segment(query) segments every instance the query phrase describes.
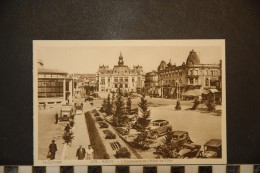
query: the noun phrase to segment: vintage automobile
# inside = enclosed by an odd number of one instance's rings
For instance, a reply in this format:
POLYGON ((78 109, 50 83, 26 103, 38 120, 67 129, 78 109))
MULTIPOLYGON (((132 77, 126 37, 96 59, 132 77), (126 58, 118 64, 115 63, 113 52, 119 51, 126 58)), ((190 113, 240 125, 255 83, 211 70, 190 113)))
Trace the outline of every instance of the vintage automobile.
POLYGON ((87 96, 84 101, 86 102, 87 101, 91 102, 92 101, 95 99, 91 96, 87 96))
POLYGON ((103 121, 103 118, 99 116, 97 116, 96 119, 96 121, 103 121))
POLYGON ((107 123, 102 121, 103 122, 99 122, 100 128, 108 128, 109 126, 107 123))
POLYGON ((176 148, 179 150, 181 149, 184 144, 189 144, 193 143, 190 138, 189 133, 187 131, 183 131, 177 130, 179 131, 173 131, 172 133, 173 139, 173 143, 174 143, 176 148))
POLYGON ((219 139, 212 139, 210 140, 204 144, 204 149, 203 158, 221 158, 222 156, 222 141, 219 139))
POLYGON ((75 112, 72 106, 70 105, 62 105, 59 117, 59 121, 70 121, 68 120, 73 119, 73 117, 75 113, 75 112))
POLYGON ((201 145, 194 144, 190 144, 186 143, 187 144, 183 144, 182 148, 178 153, 178 158, 198 158, 202 156, 202 151, 199 149, 201 149, 201 145))
POLYGON ((171 126, 167 120, 163 120, 159 119, 160 120, 155 120, 151 122, 147 132, 149 137, 150 138, 157 139, 159 136, 164 135, 169 131, 170 131, 172 127, 171 126))

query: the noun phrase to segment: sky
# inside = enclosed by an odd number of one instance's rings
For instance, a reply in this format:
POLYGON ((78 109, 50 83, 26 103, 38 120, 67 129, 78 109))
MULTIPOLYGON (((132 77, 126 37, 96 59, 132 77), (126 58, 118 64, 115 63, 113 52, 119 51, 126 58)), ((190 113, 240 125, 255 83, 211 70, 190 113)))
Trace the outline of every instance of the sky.
POLYGON ((149 72, 153 70, 157 70, 157 68, 162 60, 164 60, 168 63, 171 58, 172 64, 176 63, 177 66, 182 64, 182 62, 186 62, 187 57, 192 49, 197 52, 198 55, 202 64, 218 64, 222 58, 221 47, 219 46, 80 46, 71 47, 65 46, 45 46, 43 47, 37 47, 37 54, 35 58, 43 60, 45 68, 55 69, 70 73, 82 73, 84 74, 89 73, 93 74, 97 72, 99 65, 108 65, 110 69, 115 65, 117 65, 120 52, 122 52, 124 64, 132 68, 134 64, 135 65, 142 65, 144 72, 149 72))

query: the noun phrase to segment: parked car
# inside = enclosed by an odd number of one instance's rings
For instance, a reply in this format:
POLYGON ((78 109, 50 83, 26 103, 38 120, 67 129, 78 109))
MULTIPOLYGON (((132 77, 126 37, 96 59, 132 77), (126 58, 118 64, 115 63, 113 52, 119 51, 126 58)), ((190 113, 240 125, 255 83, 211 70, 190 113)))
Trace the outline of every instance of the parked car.
POLYGON ((179 131, 173 131, 172 134, 173 138, 173 142, 178 150, 180 150, 183 146, 185 144, 189 144, 193 143, 190 138, 189 133, 186 131, 181 131, 177 130, 179 131))
POLYGON ((106 139, 116 139, 116 135, 111 131, 109 130, 103 130, 104 134, 106 135, 105 138, 106 139))
POLYGON ((96 119, 96 121, 104 121, 102 120, 104 119, 99 116, 97 116, 96 119))
POLYGON ((128 129, 126 128, 120 127, 116 127, 118 128, 115 128, 117 132, 118 132, 122 135, 127 135, 128 133, 128 129))
POLYGON ((169 131, 170 131, 172 127, 171 126, 167 120, 160 120, 162 119, 158 120, 152 121, 149 127, 147 133, 148 131, 148 136, 151 138, 157 139, 160 136, 165 134, 169 131))
POLYGON ((179 157, 178 155, 178 158, 198 158, 202 156, 202 151, 199 149, 201 149, 201 145, 194 144, 190 144, 186 143, 187 144, 183 144, 182 148, 178 153, 179 157))
POLYGON ((87 96, 84 101, 87 102, 85 101, 90 101, 90 102, 94 100, 95 99, 91 96, 87 96))
POLYGON ((73 118, 74 114, 75 114, 74 111, 73 107, 70 105, 62 105, 59 117, 59 121, 68 121, 73 118))
POLYGON ((79 101, 78 100, 75 104, 76 111, 77 110, 83 110, 83 103, 79 101))
POLYGON ((222 156, 222 141, 219 139, 212 139, 210 140, 204 144, 204 149, 203 158, 221 158, 222 156))
POLYGON ((105 122, 99 122, 100 128, 108 128, 110 126, 105 122))

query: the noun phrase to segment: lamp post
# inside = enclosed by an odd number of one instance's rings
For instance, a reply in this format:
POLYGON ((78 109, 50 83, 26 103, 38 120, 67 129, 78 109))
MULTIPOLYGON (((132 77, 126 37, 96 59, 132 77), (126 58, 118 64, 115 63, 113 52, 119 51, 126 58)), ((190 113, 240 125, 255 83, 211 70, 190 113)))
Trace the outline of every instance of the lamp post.
POLYGON ((163 97, 163 91, 164 93, 163 89, 163 85, 164 81, 162 79, 161 85, 162 83, 162 99, 163 97))
POLYGON ((180 91, 179 80, 176 81, 176 86, 177 92, 176 90, 177 96, 177 100, 181 99, 180 98, 180 94, 179 96, 180 91))

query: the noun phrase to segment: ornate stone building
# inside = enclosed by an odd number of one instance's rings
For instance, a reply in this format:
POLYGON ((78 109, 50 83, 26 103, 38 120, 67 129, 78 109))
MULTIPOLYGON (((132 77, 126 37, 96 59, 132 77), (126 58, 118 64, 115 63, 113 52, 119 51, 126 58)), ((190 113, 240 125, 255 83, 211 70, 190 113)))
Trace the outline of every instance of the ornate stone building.
POLYGON ((160 94, 164 97, 176 98, 185 97, 190 97, 199 96, 203 94, 206 94, 211 91, 217 92, 221 90, 221 60, 219 64, 202 64, 196 52, 193 49, 189 54, 187 58, 186 63, 184 61, 181 66, 176 66, 176 64, 172 64, 171 59, 169 63, 162 61, 158 67, 158 81, 159 87, 162 93, 160 94))
POLYGON ((113 67, 113 69, 109 69, 109 67, 103 65, 99 66, 98 72, 96 73, 96 77, 99 91, 116 91, 117 88, 121 88, 125 91, 131 91, 135 92, 139 91, 144 88, 144 82, 145 74, 141 65, 133 66, 132 70, 129 66, 125 65, 124 64, 123 57, 121 53, 120 54, 118 64, 113 67))
POLYGON ((145 78, 145 91, 146 93, 151 95, 151 94, 153 95, 158 94, 160 93, 154 92, 157 90, 158 86, 158 72, 154 70, 151 72, 146 73, 145 78))

